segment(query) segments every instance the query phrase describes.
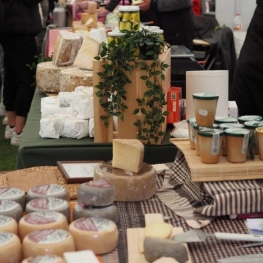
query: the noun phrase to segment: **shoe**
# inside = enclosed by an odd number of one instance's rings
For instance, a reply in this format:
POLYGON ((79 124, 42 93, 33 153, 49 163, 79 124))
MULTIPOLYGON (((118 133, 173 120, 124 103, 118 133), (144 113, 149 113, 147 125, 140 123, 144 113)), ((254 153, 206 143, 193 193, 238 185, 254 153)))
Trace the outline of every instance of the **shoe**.
POLYGON ((7 116, 5 116, 2 122, 3 125, 7 125, 8 123, 8 121, 7 116))
POLYGON ((11 128, 10 127, 8 124, 5 129, 5 137, 6 139, 10 139, 12 137, 15 127, 11 128))
POLYGON ((23 132, 19 134, 18 134, 14 131, 11 138, 11 145, 15 146, 19 146, 20 144, 23 132))

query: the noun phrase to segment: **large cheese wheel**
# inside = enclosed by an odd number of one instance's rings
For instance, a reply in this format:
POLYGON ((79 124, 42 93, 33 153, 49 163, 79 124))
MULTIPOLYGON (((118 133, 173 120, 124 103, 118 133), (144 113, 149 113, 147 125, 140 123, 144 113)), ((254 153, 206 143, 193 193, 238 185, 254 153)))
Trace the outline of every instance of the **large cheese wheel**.
POLYGON ((54 198, 50 197, 51 198, 41 198, 32 200, 26 204, 26 212, 27 214, 32 212, 41 211, 54 211, 59 212, 65 215, 69 223, 69 217, 70 219, 69 212, 69 203, 66 201, 62 199, 58 198, 54 198))
POLYGON ((63 67, 59 67, 53 64, 51 60, 47 62, 42 62, 37 64, 36 77, 36 84, 37 88, 45 92, 55 93, 59 93, 60 89, 60 75, 61 71, 71 67, 73 66, 63 67))
POLYGON ((104 180, 99 180, 95 181, 92 181, 81 184, 78 190, 77 197, 78 203, 82 204, 86 206, 107 206, 113 204, 114 200, 114 188, 112 184, 104 180))
POLYGON ((151 165, 144 163, 140 172, 138 173, 128 173, 123 170, 112 167, 110 162, 99 164, 94 168, 94 176, 93 181, 101 180, 105 180, 109 182, 114 186, 115 190, 115 194, 114 201, 125 201, 129 202, 140 201, 146 200, 154 195, 156 190, 156 171, 151 165))
POLYGON ((62 257, 55 255, 43 255, 41 256, 37 256, 28 258, 23 260, 22 263, 64 263, 64 261, 62 257))
POLYGON ((68 230, 68 224, 67 219, 62 213, 51 211, 36 211, 38 212, 33 212, 26 215, 20 219, 19 224, 19 236, 22 241, 24 237, 31 232, 42 229, 61 229, 68 230))
POLYGON ((4 215, 9 216, 15 219, 17 222, 22 218, 23 214, 23 210, 20 204, 15 201, 9 200, 0 200, 0 215, 4 215))
POLYGON ((6 232, 0 232, 0 262, 3 263, 19 263, 21 262, 22 252, 21 247, 21 243, 19 239, 15 234, 6 232))
POLYGON ((88 70, 77 68, 79 67, 73 67, 71 68, 65 69, 61 71, 60 80, 60 91, 71 92, 69 91, 74 91, 76 87, 81 86, 93 86, 93 72, 88 70))
POLYGON ((111 220, 116 223, 118 222, 118 211, 116 206, 114 205, 112 205, 104 207, 91 207, 85 208, 83 205, 77 204, 74 206, 73 213, 73 220, 75 220, 84 217, 98 217, 105 218, 111 220))
POLYGON ((74 240, 72 236, 68 231, 60 229, 45 229, 41 230, 37 230, 28 234, 23 240, 22 244, 23 254, 24 258, 32 257, 40 255, 57 255, 62 257, 64 252, 75 251, 75 247, 74 240))
POLYGON ((37 198, 53 197, 58 198, 65 199, 63 200, 69 201, 69 194, 67 189, 61 185, 57 184, 47 184, 43 185, 38 185, 31 188, 27 193, 27 201, 30 201, 37 198))
POLYGON ((18 225, 14 218, 8 216, 2 215, 0 215, 0 231, 3 232, 1 231, 12 233, 16 235, 18 234, 18 225))
POLYGON ((96 254, 102 254, 107 253, 113 251, 117 247, 118 239, 118 232, 116 224, 111 220, 95 217, 89 217, 85 218, 81 218, 76 220, 71 223, 69 227, 69 231, 75 239, 76 250, 92 250, 96 254))
POLYGON ((26 200, 25 196, 25 192, 22 190, 17 188, 9 187, 0 187, 0 200, 10 200, 15 201, 19 203, 23 209, 24 210, 25 208, 26 200))

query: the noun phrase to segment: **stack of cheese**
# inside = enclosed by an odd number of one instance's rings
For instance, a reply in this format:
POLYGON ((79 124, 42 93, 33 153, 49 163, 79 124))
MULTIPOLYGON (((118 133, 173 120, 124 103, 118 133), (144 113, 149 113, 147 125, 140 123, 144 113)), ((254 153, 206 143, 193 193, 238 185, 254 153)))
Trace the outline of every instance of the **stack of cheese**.
POLYGON ((95 167, 94 174, 94 181, 99 180, 105 180, 111 183, 115 188, 115 192, 114 201, 142 201, 154 196, 156 189, 156 171, 150 164, 143 163, 144 153, 144 145, 138 139, 113 139, 113 157, 112 162, 102 163, 95 167))

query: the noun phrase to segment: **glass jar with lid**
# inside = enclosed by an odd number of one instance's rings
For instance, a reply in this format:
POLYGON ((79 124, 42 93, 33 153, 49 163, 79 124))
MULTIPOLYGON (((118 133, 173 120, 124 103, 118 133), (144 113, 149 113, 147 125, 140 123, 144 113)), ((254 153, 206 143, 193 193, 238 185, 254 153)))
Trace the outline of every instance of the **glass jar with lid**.
POLYGON ((140 29, 140 11, 139 6, 121 6, 119 7, 118 20, 118 26, 120 31, 135 31, 140 29))

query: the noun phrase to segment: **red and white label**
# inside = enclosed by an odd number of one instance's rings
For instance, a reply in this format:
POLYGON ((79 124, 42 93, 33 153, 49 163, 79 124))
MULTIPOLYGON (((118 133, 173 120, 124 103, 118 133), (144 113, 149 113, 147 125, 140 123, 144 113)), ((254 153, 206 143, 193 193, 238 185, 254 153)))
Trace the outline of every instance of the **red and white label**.
POLYGON ((45 230, 40 230, 32 232, 28 234, 28 239, 33 242, 41 244, 47 244, 60 242, 66 239, 69 235, 67 231, 60 229, 43 229, 45 230))
POLYGON ((27 261, 29 262, 27 263, 57 263, 59 258, 58 256, 52 255, 46 255, 44 256, 37 256, 33 258, 29 258, 27 261))
POLYGON ((0 211, 9 211, 15 209, 17 207, 18 207, 19 204, 14 201, 8 200, 0 200, 0 211))
POLYGON ((52 212, 46 211, 39 211, 41 212, 30 213, 26 215, 25 214, 24 221, 27 222, 29 224, 40 225, 44 224, 48 224, 53 223, 58 221, 61 216, 60 214, 52 212))
POLYGON ((16 198, 14 197, 19 196, 23 195, 23 194, 22 190, 21 190, 17 188, 0 188, 0 197, 3 198, 16 198))
POLYGON ((7 216, 1 215, 0 216, 0 227, 6 226, 7 225, 11 222, 12 218, 7 216))
POLYGON ((95 217, 92 217, 88 218, 81 218, 75 221, 74 224, 75 227, 80 230, 89 231, 99 231, 108 230, 113 227, 113 223, 109 220, 104 218, 95 217))
POLYGON ((96 188, 109 188, 113 186, 108 182, 103 180, 98 180, 100 181, 91 181, 83 184, 85 185, 96 188))
POLYGON ((54 184, 49 184, 45 185, 42 185, 36 186, 32 188, 31 189, 32 192, 36 194, 42 195, 46 195, 59 193, 64 191, 64 188, 62 186, 54 184))
POLYGON ((39 199, 35 199, 29 202, 31 203, 29 203, 33 208, 42 209, 58 209, 64 207, 66 203, 66 201, 58 198, 43 198, 39 199))

